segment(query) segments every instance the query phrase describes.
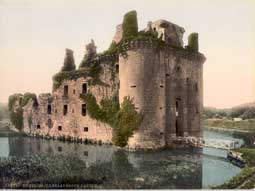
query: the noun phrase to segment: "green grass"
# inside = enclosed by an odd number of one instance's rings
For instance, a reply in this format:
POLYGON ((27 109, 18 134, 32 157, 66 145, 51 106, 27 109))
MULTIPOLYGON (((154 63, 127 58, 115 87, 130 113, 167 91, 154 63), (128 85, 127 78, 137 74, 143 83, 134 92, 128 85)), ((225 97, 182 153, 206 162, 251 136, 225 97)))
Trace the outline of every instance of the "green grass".
POLYGON ((253 132, 255 132, 255 119, 249 119, 238 121, 234 121, 230 119, 207 119, 205 120, 204 121, 204 126, 207 127, 212 127, 228 129, 237 130, 243 130, 253 132))
POLYGON ((246 180, 252 176, 255 172, 255 167, 248 167, 244 169, 239 173, 239 174, 231 179, 225 183, 219 186, 213 187, 211 188, 218 189, 232 189, 236 188, 240 185, 246 180))
POLYGON ((239 148, 241 149, 236 149, 234 150, 243 153, 243 156, 242 156, 246 162, 246 168, 245 168, 236 176, 231 179, 225 183, 219 186, 214 187, 212 188, 219 189, 231 189, 236 188, 242 184, 244 183, 241 188, 249 189, 251 188, 255 188, 255 180, 251 177, 254 177, 255 175, 255 149, 247 148, 239 148), (244 182, 247 180, 247 181, 245 184, 244 182))

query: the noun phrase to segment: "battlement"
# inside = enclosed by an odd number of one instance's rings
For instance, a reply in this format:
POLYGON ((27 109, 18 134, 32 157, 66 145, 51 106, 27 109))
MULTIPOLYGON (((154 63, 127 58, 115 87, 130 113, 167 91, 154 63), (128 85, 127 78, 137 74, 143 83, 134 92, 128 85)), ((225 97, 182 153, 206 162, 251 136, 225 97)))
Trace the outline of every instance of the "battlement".
POLYGON ((187 48, 172 47, 172 46, 158 42, 152 41, 154 40, 147 38, 149 39, 136 39, 129 41, 124 41, 124 43, 122 45, 123 50, 128 51, 128 50, 147 49, 154 49, 158 51, 160 50, 168 53, 166 54, 169 55, 173 55, 179 57, 180 57, 191 60, 197 60, 203 62, 206 60, 205 56, 202 54, 198 52, 191 51, 187 48))

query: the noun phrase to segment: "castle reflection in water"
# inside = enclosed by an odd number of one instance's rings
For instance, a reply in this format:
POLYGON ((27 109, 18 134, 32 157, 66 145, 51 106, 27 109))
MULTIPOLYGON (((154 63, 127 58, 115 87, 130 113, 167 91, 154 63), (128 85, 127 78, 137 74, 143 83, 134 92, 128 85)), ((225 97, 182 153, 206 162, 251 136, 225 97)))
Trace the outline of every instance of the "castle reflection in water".
POLYGON ((202 188, 202 164, 203 160, 196 150, 190 151, 192 150, 165 150, 141 152, 129 152, 121 151, 112 146, 100 145, 90 145, 67 143, 57 141, 40 139, 28 137, 9 137, 9 156, 20 156, 38 154, 49 154, 58 155, 58 154, 74 156, 85 162, 83 163, 88 167, 96 167, 95 170, 104 171, 107 167, 107 171, 111 170, 112 177, 118 181, 126 182, 128 184, 134 184, 134 188, 140 188, 135 183, 140 183, 141 188, 202 188))

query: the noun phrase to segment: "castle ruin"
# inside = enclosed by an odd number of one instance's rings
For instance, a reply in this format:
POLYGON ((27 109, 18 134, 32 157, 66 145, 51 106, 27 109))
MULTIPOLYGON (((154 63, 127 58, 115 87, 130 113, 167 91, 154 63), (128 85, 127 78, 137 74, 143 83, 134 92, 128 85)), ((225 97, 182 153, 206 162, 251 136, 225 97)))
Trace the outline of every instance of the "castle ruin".
MULTIPOLYGON (((71 72, 64 64, 61 75, 55 75, 54 79, 53 90, 51 94, 39 94, 37 101, 31 100, 23 107, 23 121, 24 131, 28 134, 37 134, 57 137, 64 136, 68 136, 81 139, 89 139, 106 143, 112 143, 113 128, 108 124, 92 118, 88 112, 86 100, 82 99, 86 94, 90 93, 94 95, 98 104, 105 97, 113 97, 117 92, 118 103, 122 103, 125 96, 129 96, 133 101, 137 112, 142 114, 142 121, 140 126, 128 140, 128 148, 159 148, 167 146, 171 146, 173 137, 180 136, 202 136, 203 80, 203 65, 205 58, 203 54, 199 53, 198 46, 198 33, 193 33, 189 36, 188 45, 184 47, 183 38, 184 28, 165 20, 159 20, 154 22, 149 22, 145 29, 137 32, 137 37, 127 38, 130 40, 125 40, 123 36, 124 32, 123 24, 117 26, 117 31, 113 40, 113 44, 122 48, 122 53, 114 53, 98 54, 95 44, 93 40, 86 47, 86 53, 79 69, 71 68, 71 72), (100 66, 100 70, 95 70, 92 75, 89 67, 96 68, 100 66), (151 33, 155 38, 150 38, 151 33)), ((70 50, 66 48, 66 57, 65 62, 72 62, 74 65, 74 60, 67 59, 74 53, 70 50)))

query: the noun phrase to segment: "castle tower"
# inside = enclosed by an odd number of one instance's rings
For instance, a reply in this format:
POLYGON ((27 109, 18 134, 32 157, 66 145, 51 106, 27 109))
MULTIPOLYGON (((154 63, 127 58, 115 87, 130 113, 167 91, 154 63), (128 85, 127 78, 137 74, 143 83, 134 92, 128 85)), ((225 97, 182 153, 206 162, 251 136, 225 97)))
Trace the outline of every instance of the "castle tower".
POLYGON ((184 50, 182 37, 184 32, 183 28, 164 20, 160 20, 149 24, 150 25, 145 31, 151 30, 156 31, 159 35, 163 35, 163 39, 170 47, 160 48, 153 45, 153 42, 140 39, 132 41, 128 48, 127 57, 119 56, 119 73, 120 87, 119 92, 120 104, 125 96, 130 96, 134 101, 136 109, 144 116, 143 121, 141 126, 129 140, 129 146, 133 148, 159 148, 165 146, 171 146, 173 137, 178 136, 202 136, 202 119, 203 97, 203 64, 205 57, 198 52, 198 35, 195 33, 190 35, 188 46, 184 50))
POLYGON ((163 72, 164 70, 164 65, 161 65, 162 60, 161 52, 152 46, 151 42, 140 40, 136 40, 131 42, 129 49, 127 52, 128 56, 127 59, 120 55, 119 60, 119 75, 120 87, 119 92, 120 104, 125 96, 129 96, 134 99, 135 108, 143 115, 143 121, 141 126, 137 132, 129 140, 129 147, 154 148, 165 146, 164 130, 165 132, 165 87, 164 89, 165 80, 163 72))

